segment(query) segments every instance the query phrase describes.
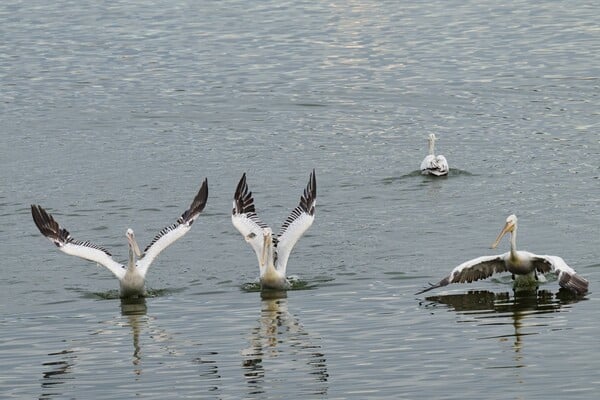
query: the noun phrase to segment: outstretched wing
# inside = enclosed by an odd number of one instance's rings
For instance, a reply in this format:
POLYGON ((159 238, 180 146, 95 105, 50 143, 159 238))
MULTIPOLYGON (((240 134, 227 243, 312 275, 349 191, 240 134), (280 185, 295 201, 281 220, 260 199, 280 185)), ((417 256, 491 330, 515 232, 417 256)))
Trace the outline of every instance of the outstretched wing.
POLYGON ((115 261, 110 253, 105 249, 88 241, 80 241, 73 239, 68 231, 60 226, 52 216, 42 207, 38 205, 31 205, 31 210, 33 219, 40 232, 57 246, 62 252, 101 264, 111 271, 117 278, 121 279, 125 274, 125 269, 123 265, 115 261))
POLYGON ((234 196, 232 214, 232 222, 247 242, 251 245, 255 252, 260 266, 264 243, 264 234, 271 230, 267 225, 260 220, 256 213, 254 205, 254 200, 246 182, 246 174, 244 173, 237 186, 234 196))
POLYGON ((576 294, 581 295, 585 294, 588 290, 589 282, 584 278, 578 275, 574 269, 568 266, 562 258, 557 256, 541 255, 532 254, 532 262, 535 268, 540 272, 547 272, 549 271, 558 274, 558 282, 560 286, 573 292, 576 294))
POLYGON ((188 209, 179 217, 175 223, 162 229, 154 238, 144 251, 144 255, 138 260, 137 264, 140 274, 144 276, 154 259, 165 249, 188 232, 195 221, 203 210, 206 204, 208 195, 208 186, 206 177, 199 190, 188 209))
POLYGON ((417 295, 439 287, 445 286, 451 283, 457 283, 472 282, 477 280, 484 279, 495 273, 503 272, 507 271, 506 265, 504 261, 504 257, 507 254, 488 256, 479 257, 465 262, 454 268, 451 273, 436 284, 432 284, 428 287, 416 293, 417 295))
POLYGON ((285 273, 288 259, 291 252, 294 246, 307 229, 312 225, 315 217, 315 210, 317 191, 316 176, 313 168, 306 188, 300 199, 299 205, 292 211, 285 221, 278 235, 276 246, 277 257, 276 266, 279 271, 285 273))

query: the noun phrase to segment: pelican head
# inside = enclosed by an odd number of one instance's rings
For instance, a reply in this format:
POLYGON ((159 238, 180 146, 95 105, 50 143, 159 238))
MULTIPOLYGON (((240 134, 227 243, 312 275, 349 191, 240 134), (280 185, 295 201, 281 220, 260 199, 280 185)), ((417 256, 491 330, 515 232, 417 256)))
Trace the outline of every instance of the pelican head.
POLYGON ((513 215, 508 216, 506 220, 505 224, 495 241, 491 246, 491 248, 496 248, 502 238, 506 233, 510 233, 512 234, 516 231, 517 227, 517 219, 516 215, 512 214, 513 215))
POLYGON ((266 228, 263 232, 263 246, 261 258, 262 262, 263 263, 261 264, 266 266, 268 261, 271 254, 272 245, 273 243, 272 232, 271 228, 266 228))
POLYGON ((135 238, 134 232, 130 227, 126 232, 126 236, 129 244, 130 250, 132 250, 137 257, 142 257, 142 254, 135 238))

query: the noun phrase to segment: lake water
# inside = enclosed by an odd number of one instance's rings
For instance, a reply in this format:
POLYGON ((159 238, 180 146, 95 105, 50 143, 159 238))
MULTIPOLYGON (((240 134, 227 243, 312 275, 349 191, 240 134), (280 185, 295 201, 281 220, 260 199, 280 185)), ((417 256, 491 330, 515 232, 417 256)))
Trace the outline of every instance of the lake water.
POLYGON ((596 399, 600 388, 599 304, 600 270, 600 34, 597 4, 575 1, 553 2, 430 1, 180 2, 10 1, 0 3, 0 136, 0 251, 2 255, 0 289, 0 398, 140 398, 272 399, 295 398, 362 399, 368 398, 413 399, 596 399), (143 246, 187 207, 204 177, 209 179, 209 204, 190 232, 162 254, 151 267, 146 282, 153 296, 140 303, 118 300, 116 280, 103 268, 57 251, 36 229, 28 207, 34 203, 46 207, 76 238, 104 245, 122 262, 128 257, 124 230, 131 226, 143 246), (231 200, 238 180, 245 171, 261 218, 276 230, 297 202, 314 167, 318 183, 316 220, 290 256, 288 270, 305 288, 269 298, 247 288, 258 276, 256 256, 230 222, 231 200), (553 277, 536 291, 514 294, 508 277, 448 286, 416 297, 415 292, 446 275, 457 264, 477 256, 507 251, 507 239, 495 251, 489 248, 510 213, 519 215, 519 247, 536 253, 558 255, 590 281, 590 293, 579 300, 561 291, 553 277), (438 135, 437 150, 449 159, 451 176, 436 180, 418 174, 429 132, 438 135))

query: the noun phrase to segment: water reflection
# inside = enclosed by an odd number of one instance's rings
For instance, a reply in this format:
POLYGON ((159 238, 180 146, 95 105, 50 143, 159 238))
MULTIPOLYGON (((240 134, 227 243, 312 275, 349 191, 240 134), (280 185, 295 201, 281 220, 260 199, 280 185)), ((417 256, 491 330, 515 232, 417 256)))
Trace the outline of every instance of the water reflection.
POLYGON ((555 294, 548 290, 526 290, 514 291, 512 296, 507 292, 496 293, 484 290, 480 291, 469 291, 466 293, 431 296, 425 298, 430 302, 448 305, 460 312, 479 311, 492 311, 500 313, 518 313, 535 311, 536 313, 547 312, 551 312, 559 309, 564 305, 574 303, 583 299, 562 288, 555 294))
POLYGON ((306 331, 298 319, 289 312, 286 292, 276 291, 262 291, 261 311, 257 326, 252 329, 249 340, 250 346, 242 351, 244 376, 249 390, 248 395, 264 394, 269 390, 280 390, 284 393, 291 391, 297 393, 296 389, 290 388, 289 384, 300 385, 303 394, 326 395, 328 388, 328 375, 325 356, 322 352, 321 346, 315 344, 316 338, 306 331), (298 378, 303 375, 297 372, 305 373, 306 379, 298 378))
MULTIPOLYGON (((425 307, 435 306, 435 303, 442 304, 452 307, 456 311, 465 315, 477 317, 480 321, 479 325, 506 325, 511 324, 514 332, 506 334, 484 337, 479 339, 497 339, 501 342, 509 341, 511 337, 514 338, 511 346, 514 353, 513 359, 514 363, 507 367, 518 368, 526 367, 522 355, 523 337, 540 333, 534 331, 525 332, 526 328, 546 326, 547 322, 525 324, 526 318, 537 318, 544 314, 558 312, 563 306, 577 302, 582 298, 565 289, 561 289, 555 294, 548 290, 526 290, 514 291, 512 296, 507 292, 496 293, 488 291, 470 291, 466 293, 434 296, 427 297, 426 300, 432 302, 425 307), (508 323, 501 321, 507 318, 511 318, 508 323)), ((506 366, 489 368, 506 368, 506 366)))
POLYGON ((140 336, 141 327, 146 321, 146 319, 141 317, 146 316, 147 308, 145 298, 137 298, 121 299, 121 310, 122 316, 127 317, 128 323, 131 328, 132 338, 134 350, 132 362, 134 366, 134 375, 141 375, 142 371, 141 364, 141 352, 139 336, 140 336))
POLYGON ((44 369, 41 385, 42 391, 39 399, 48 399, 54 396, 61 397, 63 392, 54 392, 58 386, 73 378, 70 374, 71 370, 75 363, 76 356, 73 350, 64 350, 56 353, 49 353, 48 356, 52 358, 59 358, 52 361, 44 362, 42 365, 44 369))
MULTIPOLYGON (((175 347, 172 343, 174 341, 173 336, 165 330, 152 326, 153 317, 147 317, 146 298, 121 299, 121 310, 122 316, 127 318, 127 324, 131 329, 133 348, 133 355, 132 362, 134 366, 134 374, 139 376, 143 373, 142 362, 142 348, 140 340, 140 334, 143 329, 148 330, 148 335, 155 342, 147 346, 155 349, 154 345, 158 343, 160 348, 170 355, 174 356, 186 354, 175 347)), ((204 352, 190 361, 199 368, 199 375, 203 380, 207 379, 210 384, 205 390, 212 393, 220 389, 216 383, 219 382, 221 377, 215 360, 213 358, 218 354, 215 352, 204 352)), ((191 347, 195 344, 189 344, 191 347)))

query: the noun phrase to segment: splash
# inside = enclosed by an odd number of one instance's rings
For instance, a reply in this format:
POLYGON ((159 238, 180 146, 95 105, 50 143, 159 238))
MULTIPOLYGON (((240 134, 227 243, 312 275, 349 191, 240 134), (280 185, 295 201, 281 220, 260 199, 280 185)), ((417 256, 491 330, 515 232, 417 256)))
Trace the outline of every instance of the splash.
MULTIPOLYGON (((121 299, 119 290, 111 290, 103 292, 84 292, 82 297, 86 298, 102 300, 110 300, 121 299)), ((146 290, 146 294, 141 298, 151 298, 162 297, 167 296, 171 294, 180 292, 184 290, 183 288, 154 289, 150 288, 146 290)))
MULTIPOLYGON (((316 288, 320 282, 324 282, 329 281, 322 279, 311 281, 302 280, 298 277, 294 276, 289 276, 287 279, 290 284, 290 288, 286 290, 308 290, 316 288)), ((244 283, 241 287, 242 290, 248 292, 265 292, 269 290, 263 290, 259 281, 253 281, 255 282, 244 283)))

